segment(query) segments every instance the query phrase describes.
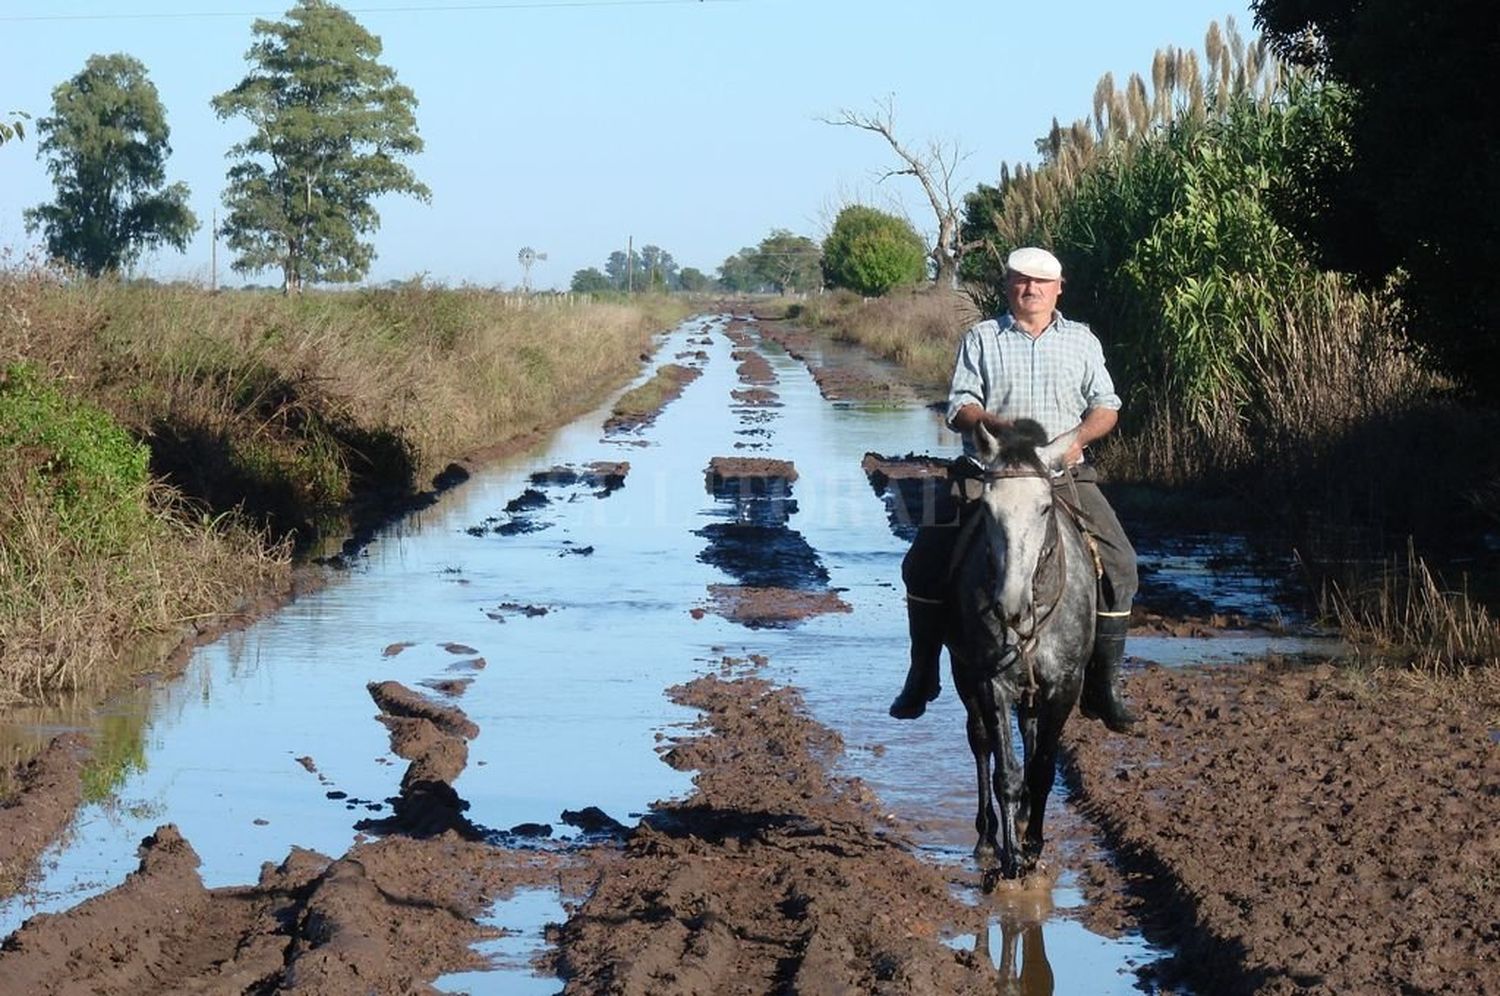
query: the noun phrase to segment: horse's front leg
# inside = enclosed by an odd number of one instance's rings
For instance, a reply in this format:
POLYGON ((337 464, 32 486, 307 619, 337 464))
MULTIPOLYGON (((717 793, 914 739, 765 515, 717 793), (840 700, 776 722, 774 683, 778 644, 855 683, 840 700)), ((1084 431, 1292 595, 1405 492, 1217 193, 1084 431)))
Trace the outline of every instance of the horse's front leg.
POLYGON ((1017 814, 1023 792, 1022 772, 1015 753, 1015 746, 1011 732, 1009 697, 1002 685, 1002 678, 992 678, 996 702, 995 751, 994 792, 999 799, 1000 817, 1001 872, 1007 878, 1015 878, 1019 873, 1020 850, 1016 827, 1017 814))
POLYGON ((1038 730, 1033 749, 1026 761, 1025 776, 1030 809, 1024 832, 1024 851, 1026 867, 1031 868, 1039 861, 1043 846, 1043 827, 1046 804, 1055 779, 1060 737, 1071 703, 1049 706, 1042 704, 1039 708, 1041 715, 1034 720, 1038 730))
MULTIPOLYGON (((1034 706, 1023 705, 1017 709, 1018 725, 1020 729, 1022 741, 1022 769, 1029 772, 1031 760, 1036 751, 1037 725, 1037 718, 1034 706)), ((1021 783, 1021 793, 1017 810, 1016 824, 1018 828, 1028 824, 1030 818, 1032 797, 1028 781, 1023 779, 1021 783)))
POLYGON ((997 849, 997 822, 991 791, 991 771, 992 739, 984 716, 975 703, 966 702, 968 718, 967 723, 968 740, 976 765, 978 798, 975 827, 978 838, 974 853, 983 866, 994 860, 997 849))

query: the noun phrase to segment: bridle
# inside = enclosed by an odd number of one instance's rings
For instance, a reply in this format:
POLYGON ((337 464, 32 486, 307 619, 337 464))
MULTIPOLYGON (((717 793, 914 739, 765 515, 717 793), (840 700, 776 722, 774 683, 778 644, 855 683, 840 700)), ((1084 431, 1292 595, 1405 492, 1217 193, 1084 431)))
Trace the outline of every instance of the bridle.
MULTIPOLYGON (((1031 578, 1030 628, 1024 633, 1008 624, 996 599, 984 611, 998 624, 1000 632, 1013 631, 1017 640, 1005 648, 1010 653, 997 662, 996 671, 1003 671, 1018 660, 1025 664, 1026 684, 1022 691, 1023 702, 1030 707, 1040 686, 1036 677, 1035 652, 1043 631, 1052 620, 1066 590, 1067 568, 1067 545, 1059 530, 1058 509, 1073 522, 1095 562, 1096 579, 1099 574, 1100 564, 1086 517, 1081 509, 1076 482, 1071 473, 1066 474, 1070 497, 1065 499, 1054 485, 1053 474, 1041 467, 1009 464, 1003 467, 978 469, 964 476, 982 480, 987 484, 1005 480, 1033 478, 1046 481, 1050 492, 1049 523, 1050 546, 1044 545, 1031 578), (1048 601, 1041 605, 1036 599, 1036 577, 1054 554, 1058 581, 1048 601)), ((954 577, 984 518, 985 530, 995 527, 994 519, 986 509, 971 516, 961 529, 950 566, 950 578, 954 577)), ((993 558, 988 558, 989 569, 994 570, 993 558)))

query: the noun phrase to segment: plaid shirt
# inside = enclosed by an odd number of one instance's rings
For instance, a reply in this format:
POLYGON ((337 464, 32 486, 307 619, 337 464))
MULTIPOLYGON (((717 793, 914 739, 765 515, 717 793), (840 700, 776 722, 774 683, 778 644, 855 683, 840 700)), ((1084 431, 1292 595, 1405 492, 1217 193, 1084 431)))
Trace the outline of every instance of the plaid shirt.
MULTIPOLYGON (((1101 344, 1086 324, 1070 321, 1055 311, 1053 322, 1036 338, 1019 328, 1010 314, 978 323, 966 331, 956 357, 947 412, 949 426, 961 407, 975 403, 1007 419, 1033 418, 1054 438, 1079 424, 1087 411, 1094 408, 1118 409, 1122 406, 1104 362, 1101 344)), ((964 444, 967 453, 972 445, 966 434, 964 444)))

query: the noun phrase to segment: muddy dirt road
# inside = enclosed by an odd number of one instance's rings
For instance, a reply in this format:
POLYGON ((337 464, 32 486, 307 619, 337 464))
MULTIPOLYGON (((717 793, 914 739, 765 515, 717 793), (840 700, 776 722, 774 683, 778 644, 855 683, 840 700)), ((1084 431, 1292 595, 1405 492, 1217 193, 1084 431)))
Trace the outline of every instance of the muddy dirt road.
POLYGON ((1128 680, 1143 735, 1110 738, 1094 723, 1071 727, 1068 789, 1055 795, 1044 878, 986 896, 971 861, 972 771, 951 690, 919 722, 895 724, 883 713, 905 665, 897 569, 907 526, 892 479, 922 475, 920 462, 866 460, 866 453, 954 452, 955 440, 875 367, 757 322, 697 319, 666 338, 656 360, 693 369, 680 398, 655 415, 608 426, 605 411, 380 537, 342 580, 199 654, 183 678, 113 706, 93 736, 111 744, 112 774, 35 866, 26 857, 78 805, 82 761, 66 740, 29 774, 38 810, 0 808, 0 863, 29 884, 1 905, 0 992, 717 993, 1499 992, 1500 742, 1495 690, 1348 675, 1291 657, 1251 665, 1223 648, 1265 649, 1265 635, 1195 637, 1271 609, 1264 599, 1201 567, 1179 542, 1143 552, 1147 590, 1128 680))

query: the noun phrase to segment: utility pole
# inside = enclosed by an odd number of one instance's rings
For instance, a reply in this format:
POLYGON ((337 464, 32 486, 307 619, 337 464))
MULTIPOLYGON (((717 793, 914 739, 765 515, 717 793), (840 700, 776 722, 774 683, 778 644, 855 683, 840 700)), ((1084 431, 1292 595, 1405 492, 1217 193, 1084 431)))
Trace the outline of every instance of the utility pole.
POLYGON ((211 293, 216 293, 217 289, 217 212, 215 207, 211 213, 211 282, 210 289, 211 293))

